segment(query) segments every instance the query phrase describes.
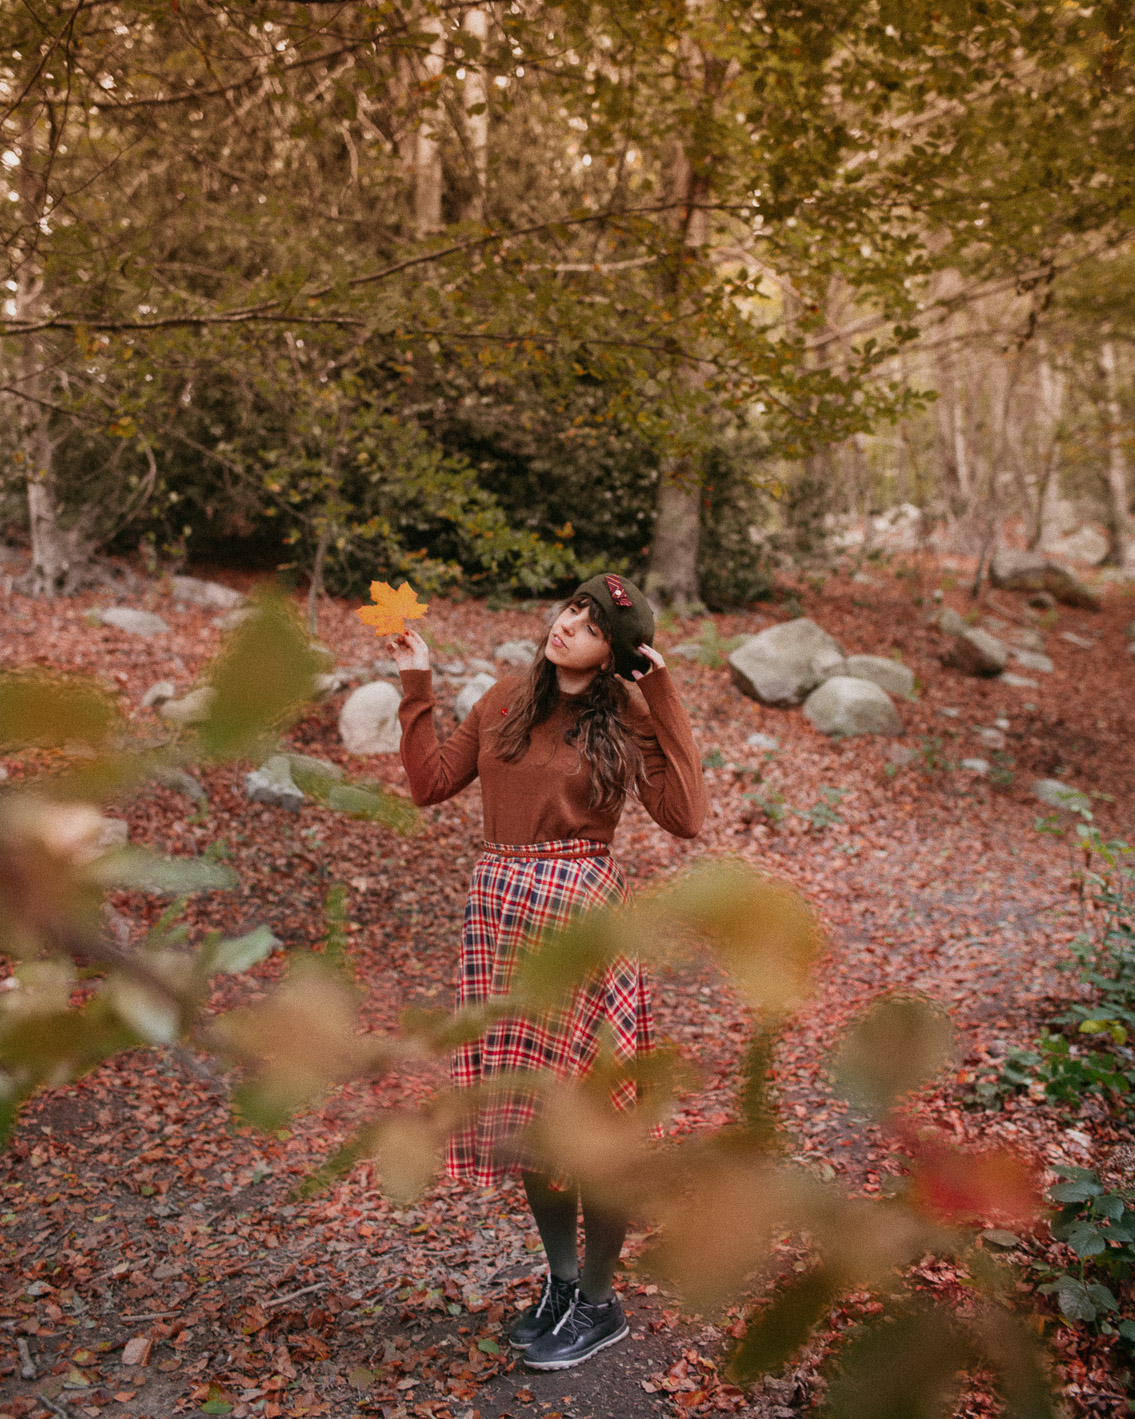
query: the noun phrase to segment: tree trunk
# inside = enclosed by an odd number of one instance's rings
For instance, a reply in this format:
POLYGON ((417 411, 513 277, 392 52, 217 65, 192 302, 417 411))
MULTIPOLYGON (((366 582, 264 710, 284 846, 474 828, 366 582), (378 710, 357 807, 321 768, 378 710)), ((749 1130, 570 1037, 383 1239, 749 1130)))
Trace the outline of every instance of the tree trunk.
MULTIPOLYGON (((697 570, 701 503, 700 470, 689 453, 664 461, 657 499, 647 578, 648 592, 684 614, 703 610, 697 570)), ((680 251, 697 248, 707 241, 707 215, 701 206, 709 192, 708 163, 699 172, 681 141, 674 141, 668 175, 669 198, 675 205, 673 222, 680 249, 673 264, 668 293, 676 314, 680 308, 682 292, 682 265, 680 251)), ((694 83, 700 67, 700 57, 692 44, 684 40, 681 67, 685 79, 694 83)), ((703 378, 694 360, 686 359, 678 377, 691 389, 698 387, 703 378)))
POLYGON ((314 556, 313 567, 308 591, 307 610, 308 632, 314 638, 318 636, 319 617, 318 612, 318 602, 323 589, 324 569, 332 532, 331 519, 329 515, 321 526, 314 556))
POLYGON ((1127 462, 1123 441, 1122 413, 1119 400, 1116 350, 1111 339, 1105 339, 1100 351, 1100 363, 1104 378, 1107 447, 1108 457, 1105 480, 1109 506, 1109 528, 1110 544, 1107 561, 1124 567, 1132 550, 1132 536, 1127 462))
POLYGON ((658 596, 682 615, 693 614, 705 609, 700 597, 697 569, 701 499, 700 484, 687 459, 675 460, 663 478, 658 493, 646 589, 651 596, 658 596))
POLYGON ((444 65, 445 35, 439 30, 424 61, 425 86, 434 100, 419 117, 415 141, 414 217, 419 235, 427 235, 442 229, 443 176, 440 145, 436 131, 441 121, 441 111, 436 102, 435 85, 444 65))
MULTIPOLYGON (((25 336, 19 355, 19 426, 20 446, 26 482, 31 563, 19 586, 26 595, 37 596, 71 595, 88 581, 93 548, 81 520, 70 528, 63 526, 57 492, 54 464, 54 442, 50 425, 49 387, 43 373, 39 341, 25 336)), ((19 317, 29 319, 40 313, 40 284, 29 277, 24 265, 16 298, 19 317)))
MULTIPOLYGON (((465 121, 476 191, 466 210, 466 218, 485 220, 489 124, 487 76, 480 57, 477 62, 467 64, 463 98, 466 111, 465 121)), ((464 28, 484 46, 488 36, 488 16, 484 9, 476 8, 469 11, 464 18, 464 28)))
POLYGON ((1042 349, 1038 371, 1038 386, 1047 442, 1037 494, 1034 521, 1029 540, 1030 549, 1043 548, 1052 520, 1053 504, 1060 487, 1059 477, 1061 446, 1059 428, 1063 410, 1065 379, 1061 372, 1053 369, 1046 350, 1042 349))

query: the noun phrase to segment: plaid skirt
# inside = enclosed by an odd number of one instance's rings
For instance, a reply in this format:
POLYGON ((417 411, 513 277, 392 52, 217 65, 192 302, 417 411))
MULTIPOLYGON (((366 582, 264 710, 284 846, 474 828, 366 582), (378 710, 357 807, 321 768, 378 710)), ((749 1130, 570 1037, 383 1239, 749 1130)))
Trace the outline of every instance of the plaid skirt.
MULTIPOLYGON (((463 922, 457 1008, 481 1004, 508 995, 516 964, 528 942, 546 930, 562 927, 579 911, 598 906, 622 904, 628 894, 626 883, 606 844, 576 838, 521 846, 486 843, 472 876, 463 922)), ((508 1017, 492 1025, 476 1042, 460 1046, 453 1055, 452 1076, 456 1089, 469 1089, 515 1071, 548 1071, 564 1081, 585 1076, 596 1058, 602 1033, 611 1041, 620 1062, 652 1049, 653 1023, 647 985, 636 961, 619 957, 577 989, 567 1009, 534 1017, 508 1017)), ((450 1137, 445 1165, 450 1176, 490 1186, 524 1165, 513 1137, 537 1116, 534 1094, 514 1088, 477 1109, 450 1137)), ((635 1082, 627 1080, 612 1097, 616 1107, 626 1111, 636 1103, 635 1082)))

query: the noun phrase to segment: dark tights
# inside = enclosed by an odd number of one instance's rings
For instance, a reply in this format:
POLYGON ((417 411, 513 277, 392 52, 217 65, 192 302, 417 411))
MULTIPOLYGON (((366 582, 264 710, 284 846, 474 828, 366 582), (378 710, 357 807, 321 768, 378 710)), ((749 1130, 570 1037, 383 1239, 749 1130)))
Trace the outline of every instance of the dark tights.
MULTIPOLYGON (((522 1174, 528 1202, 536 1222, 552 1275, 561 1280, 573 1280, 579 1273, 577 1239, 579 1191, 573 1185, 563 1190, 553 1190, 546 1175, 529 1171, 522 1174)), ((628 1226, 628 1218, 584 1195, 582 1201, 585 1249, 580 1289, 584 1299, 593 1303, 607 1301, 613 1294, 613 1281, 628 1226)))

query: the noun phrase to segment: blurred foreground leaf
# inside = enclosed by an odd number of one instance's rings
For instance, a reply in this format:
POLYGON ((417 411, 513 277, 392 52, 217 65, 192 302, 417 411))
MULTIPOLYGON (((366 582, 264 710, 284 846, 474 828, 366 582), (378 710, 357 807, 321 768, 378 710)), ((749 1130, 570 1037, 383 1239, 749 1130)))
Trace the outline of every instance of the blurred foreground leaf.
POLYGON ((376 785, 359 785, 336 783, 328 788, 325 801, 328 808, 380 824, 402 834, 408 833, 420 825, 420 815, 416 807, 403 796, 376 785))
POLYGON ((202 891, 231 889, 238 884, 237 874, 229 866, 199 858, 164 858, 140 848, 129 847, 108 853, 90 867, 89 874, 92 880, 105 889, 130 889, 180 895, 202 891))
POLYGON ((778 1013, 796 1008, 812 990, 812 970, 824 943, 816 918, 802 896, 789 885, 737 862, 699 866, 661 894, 655 909, 687 926, 708 943, 753 1006, 778 1013))
POLYGON ((252 750, 268 732, 281 729, 313 698, 313 678, 324 666, 324 656, 312 647, 292 604, 279 595, 262 593, 253 614, 239 624, 208 677, 214 692, 207 718, 198 728, 204 753, 216 758, 233 757, 252 750))
POLYGON ((119 712, 110 697, 91 681, 72 677, 52 676, 39 672, 0 674, 0 746, 58 748, 73 744, 98 747, 105 743, 120 723, 119 712))
POLYGON ((297 1108, 314 1103, 330 1085, 366 1071, 373 1064, 374 1052, 356 1033, 356 997, 339 974, 322 961, 308 957, 295 963, 288 977, 259 1004, 228 1013, 215 1022, 211 1032, 214 1045, 246 1066, 251 1077, 236 1092, 236 1104, 245 1118, 265 1129, 280 1127, 297 1108))
POLYGON ((976 1360, 971 1340, 947 1311, 929 1308, 881 1318, 863 1329, 837 1354, 835 1376, 821 1411, 823 1419, 947 1419, 955 1412, 964 1370, 976 1360))
POLYGON ((839 1288, 837 1281, 827 1269, 820 1267, 790 1278, 778 1287, 771 1301, 751 1320, 744 1336, 731 1353, 726 1374, 736 1383, 747 1384, 782 1367, 804 1344, 831 1305, 839 1288))
POLYGON ((901 1096, 927 1083, 954 1055, 954 1031, 946 1012, 930 1001, 916 996, 894 995, 876 1001, 849 1025, 833 1063, 838 1083, 847 1097, 879 1116, 889 1111, 901 1096))
POLYGON ((238 973, 267 958, 279 942, 267 925, 259 925, 251 931, 239 937, 210 941, 204 953, 204 964, 208 972, 238 973))

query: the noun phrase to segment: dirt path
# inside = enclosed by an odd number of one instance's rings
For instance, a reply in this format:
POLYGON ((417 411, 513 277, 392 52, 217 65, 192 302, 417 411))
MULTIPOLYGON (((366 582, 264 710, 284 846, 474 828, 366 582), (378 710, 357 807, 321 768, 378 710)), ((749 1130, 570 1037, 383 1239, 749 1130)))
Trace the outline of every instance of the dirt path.
MULTIPOLYGON (((441 1076, 434 1067, 344 1090, 276 1136, 233 1127, 223 1081, 208 1062, 184 1051, 140 1051, 106 1064, 75 1086, 42 1095, 23 1117, 2 1171, 5 1286, 0 1321, 9 1348, 0 1364, 0 1415, 168 1416, 173 1414, 434 1416, 438 1419, 640 1417, 720 1410, 766 1417, 804 1412, 811 1393, 810 1367, 745 1396, 721 1387, 713 1368, 731 1318, 690 1319, 645 1276, 628 1275, 625 1296, 635 1335, 585 1368, 558 1376, 528 1375, 501 1347, 506 1316, 525 1302, 538 1261, 516 1189, 490 1194, 439 1182, 408 1209, 391 1208, 365 1165, 332 1190, 301 1202, 294 1185, 372 1111, 422 1101, 441 1076), (38 1374, 20 1378, 19 1337, 38 1374)), ((940 640, 911 599, 909 583, 879 575, 870 595, 849 581, 804 596, 807 610, 851 650, 902 654, 923 683, 919 700, 901 709, 914 762, 895 768, 887 742, 822 740, 797 713, 764 711, 738 695, 724 670, 671 660, 707 759, 714 814, 697 844, 677 844, 632 809, 618 851, 632 880, 644 884, 706 854, 733 853, 792 879, 820 910, 832 941, 813 1000, 783 1036, 777 1076, 800 1156, 872 1194, 895 1167, 886 1140, 832 1097, 823 1063, 849 1014, 882 989, 920 990, 949 1007, 960 1035, 959 1079, 1031 1032, 1058 980, 1055 964, 1080 920, 1062 845, 1036 832, 1030 779, 1059 770, 1095 799, 1104 828, 1135 840, 1135 765, 1128 751, 1135 727, 1135 665, 1122 649, 1131 603, 1062 614, 1048 635, 1056 671, 1033 690, 967 680, 939 663, 940 640), (1000 788, 950 764, 976 753, 976 731, 1006 717, 1012 782, 1000 788), (756 767, 792 810, 779 825, 743 820, 756 767), (771 760, 745 743, 756 729, 781 740, 771 760), (813 812, 825 788, 840 790, 832 822, 813 812), (1058 639, 1061 629, 1096 641, 1090 652, 1058 639)), ((321 902, 332 880, 350 885, 353 957, 371 1028, 391 1027, 404 1005, 448 1003, 465 881, 481 841, 473 793, 429 813, 425 835, 408 840, 307 807, 295 816, 246 803, 239 768, 206 772, 209 812, 162 788, 122 808, 133 838, 184 855, 221 840, 242 887, 194 902, 190 930, 267 922, 292 950, 319 941, 321 902)), ((89 627, 84 602, 30 603, 14 597, 2 649, 7 666, 42 662, 100 673, 135 706, 151 681, 169 676, 185 688, 220 636, 204 614, 159 607, 175 629, 164 645, 89 627)), ((734 1067, 750 1026, 744 1008, 705 962, 656 981, 657 1023, 702 1070, 702 1083, 673 1120, 676 1134, 719 1125, 732 1111, 734 1067)), ((1111 1142, 1092 1117, 1061 1128, 1023 1108, 992 1116, 962 1113, 950 1080, 923 1107, 959 1135, 1011 1138, 1053 1162, 1093 1163, 1111 1142)), ((464 604, 430 611, 444 655, 486 654, 502 640, 539 633, 539 615, 464 604)), ((332 606, 321 631, 342 664, 373 660, 374 644, 342 606, 332 606)), ((333 727, 338 701, 297 727, 294 744, 346 763, 333 727)), ((226 980, 214 1007, 254 997, 285 969, 279 952, 247 982, 226 980)), ((164 904, 126 893, 115 903, 139 935, 164 904)), ((715 618, 720 636, 756 629, 782 612, 715 618)), ((664 650, 698 629, 679 626, 659 638, 664 650)), ((383 760, 376 771, 399 786, 399 767, 383 760)))

